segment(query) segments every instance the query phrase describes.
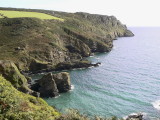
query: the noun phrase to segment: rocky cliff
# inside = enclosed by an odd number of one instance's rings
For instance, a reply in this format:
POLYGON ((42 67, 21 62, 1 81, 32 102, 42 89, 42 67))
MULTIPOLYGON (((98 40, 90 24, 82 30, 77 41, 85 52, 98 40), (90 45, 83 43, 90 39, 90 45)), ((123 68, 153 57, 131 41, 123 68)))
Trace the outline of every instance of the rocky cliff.
MULTIPOLYGON (((51 107, 46 104, 42 99, 38 98, 22 93, 23 92, 31 94, 34 93, 28 86, 26 77, 25 77, 20 73, 28 72, 37 73, 37 72, 58 70, 59 71, 66 69, 80 68, 83 67, 97 66, 101 63, 93 64, 83 59, 87 57, 96 52, 108 52, 112 50, 113 44, 113 40, 119 37, 128 37, 133 36, 133 33, 127 29, 128 28, 113 16, 96 15, 92 14, 84 13, 68 13, 51 11, 41 10, 35 10, 4 8, 0 8, 0 9, 23 11, 33 11, 40 12, 55 16, 64 19, 64 21, 54 20, 43 20, 35 18, 1 18, 0 21, 0 119, 17 120, 41 120, 48 119, 46 120, 55 119, 60 114, 51 107)), ((67 73, 61 73, 55 75, 49 74, 40 79, 36 87, 37 92, 40 92, 42 96, 55 96, 59 93, 68 91, 70 88, 70 80, 67 73)))
MULTIPOLYGON (((52 20, 42 20, 34 18, 11 18, 13 19, 6 18, 0 19, 0 60, 10 60, 14 62, 21 71, 29 71, 34 72, 46 70, 57 70, 57 65, 60 66, 66 63, 72 64, 73 63, 80 63, 84 57, 90 56, 92 53, 99 52, 108 52, 112 49, 113 45, 113 40, 118 37, 133 36, 133 33, 127 29, 128 28, 113 16, 96 15, 85 13, 68 13, 39 10, 41 12, 56 16, 64 19, 64 21, 52 20)), ((37 11, 36 10, 14 9, 13 10, 33 11, 37 11)), ((58 69, 60 70, 64 68, 58 69)))

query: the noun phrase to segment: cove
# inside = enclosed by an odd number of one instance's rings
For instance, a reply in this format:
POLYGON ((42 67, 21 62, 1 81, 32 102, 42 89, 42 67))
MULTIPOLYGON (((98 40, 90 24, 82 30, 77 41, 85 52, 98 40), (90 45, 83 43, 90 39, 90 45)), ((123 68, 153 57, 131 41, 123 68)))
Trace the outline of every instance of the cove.
MULTIPOLYGON (((129 28, 136 36, 128 38, 120 38, 114 41, 114 46, 111 52, 108 53, 98 54, 88 58, 90 60, 94 63, 99 62, 103 63, 98 67, 91 68, 85 69, 81 69, 69 71, 71 78, 72 85, 74 86, 74 89, 67 93, 62 93, 59 97, 55 98, 51 98, 45 99, 50 105, 54 106, 58 109, 63 112, 67 109, 71 108, 76 109, 83 113, 93 116, 95 115, 107 117, 115 116, 122 117, 132 113, 143 112, 148 116, 153 119, 160 118, 160 112, 155 106, 160 103, 156 101, 160 99, 160 53, 159 55, 160 47, 160 28, 152 28, 142 27, 140 28, 137 27, 133 28, 129 28)), ((41 76, 35 74, 34 78, 41 77, 41 76)))

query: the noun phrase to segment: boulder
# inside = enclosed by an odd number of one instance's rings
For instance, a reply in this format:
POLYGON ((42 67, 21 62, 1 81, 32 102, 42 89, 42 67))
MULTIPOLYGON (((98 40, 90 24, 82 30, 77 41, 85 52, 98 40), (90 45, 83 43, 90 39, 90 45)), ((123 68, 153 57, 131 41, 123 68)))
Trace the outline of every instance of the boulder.
POLYGON ((143 120, 143 114, 139 113, 135 114, 127 115, 129 116, 125 119, 128 120, 143 120))
POLYGON ((54 74, 53 75, 53 79, 54 79, 58 89, 60 93, 66 92, 70 90, 71 89, 71 85, 69 73, 65 72, 60 72, 62 73, 54 74))
POLYGON ((54 79, 53 80, 53 76, 52 73, 49 73, 45 75, 39 80, 38 80, 36 85, 34 85, 34 90, 38 92, 39 92, 41 97, 54 97, 59 95, 58 91, 57 86, 54 79))

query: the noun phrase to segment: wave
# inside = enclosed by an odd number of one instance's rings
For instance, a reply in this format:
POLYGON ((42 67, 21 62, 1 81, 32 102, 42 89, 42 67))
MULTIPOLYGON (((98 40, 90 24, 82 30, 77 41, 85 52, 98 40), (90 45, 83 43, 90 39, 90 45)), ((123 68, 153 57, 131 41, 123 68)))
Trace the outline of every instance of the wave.
POLYGON ((152 102, 153 107, 157 109, 158 110, 160 110, 160 100, 156 100, 158 101, 152 102))
POLYGON ((71 85, 71 90, 69 91, 73 91, 74 87, 75 89, 74 85, 71 85))
POLYGON ((61 96, 59 95, 55 97, 53 98, 57 98, 61 96))

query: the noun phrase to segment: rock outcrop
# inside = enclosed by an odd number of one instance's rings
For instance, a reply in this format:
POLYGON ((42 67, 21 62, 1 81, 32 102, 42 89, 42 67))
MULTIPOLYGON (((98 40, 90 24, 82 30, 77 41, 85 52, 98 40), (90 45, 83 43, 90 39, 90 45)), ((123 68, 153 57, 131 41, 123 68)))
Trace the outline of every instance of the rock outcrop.
POLYGON ((133 37, 134 35, 130 30, 126 30, 125 34, 124 32, 124 37, 133 37))
POLYGON ((54 80, 55 80, 55 82, 57 86, 59 93, 61 93, 69 91, 71 88, 70 76, 69 73, 65 72, 61 72, 61 73, 54 74, 52 75, 54 80))
POLYGON ((99 62, 94 64, 89 61, 76 61, 72 62, 68 62, 60 63, 57 65, 55 70, 59 71, 64 70, 70 70, 76 68, 83 68, 96 67, 100 65, 102 63, 99 62))
POLYGON ((143 114, 139 113, 135 114, 128 115, 128 117, 124 120, 143 120, 143 114))
POLYGON ((36 83, 32 85, 31 89, 35 91, 39 92, 41 97, 54 97, 59 95, 59 93, 66 92, 70 90, 71 88, 70 78, 69 74, 65 72, 63 72, 55 74, 49 73, 45 75, 40 79, 36 81, 36 83))
POLYGON ((31 88, 32 89, 38 92, 39 92, 41 97, 54 97, 59 95, 58 91, 57 86, 54 79, 53 78, 52 73, 48 73, 50 74, 45 75, 39 80, 36 81, 36 85, 35 83, 31 88))

